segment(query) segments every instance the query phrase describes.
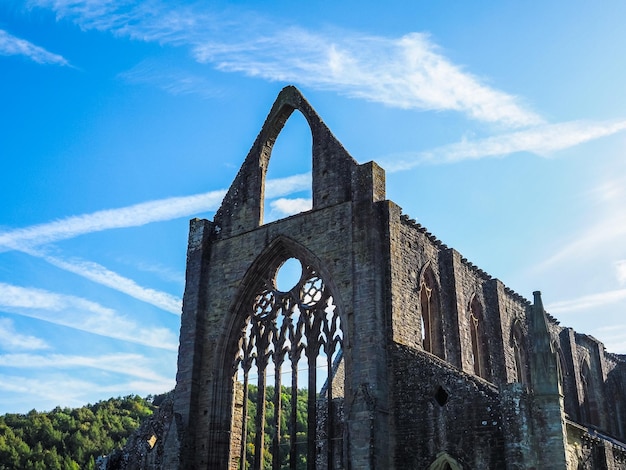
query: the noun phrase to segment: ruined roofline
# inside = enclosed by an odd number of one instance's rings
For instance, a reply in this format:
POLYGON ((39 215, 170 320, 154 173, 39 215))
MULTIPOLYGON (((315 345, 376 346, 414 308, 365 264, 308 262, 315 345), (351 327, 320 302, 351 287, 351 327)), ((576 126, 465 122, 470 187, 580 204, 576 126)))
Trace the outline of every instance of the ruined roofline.
MULTIPOLYGON (((449 247, 430 232, 423 226, 414 219, 403 213, 400 217, 401 222, 414 228, 425 235, 430 241, 442 251, 451 250, 456 251, 455 249, 449 247)), ((464 265, 484 280, 498 280, 483 270, 461 255, 461 262, 464 265)), ((507 286, 503 282, 504 291, 517 300, 527 306, 531 305, 530 301, 507 286)), ((548 319, 553 323, 558 324, 557 320, 546 312, 548 319)))

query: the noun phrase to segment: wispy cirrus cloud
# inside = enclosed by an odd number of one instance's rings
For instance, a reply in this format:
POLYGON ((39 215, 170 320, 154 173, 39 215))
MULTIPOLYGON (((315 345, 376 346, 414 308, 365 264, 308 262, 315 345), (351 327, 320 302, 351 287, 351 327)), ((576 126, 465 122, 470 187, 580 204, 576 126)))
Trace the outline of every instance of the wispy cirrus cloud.
POLYGON ((157 63, 153 60, 146 60, 138 64, 129 70, 122 72, 117 76, 128 83, 148 85, 154 86, 174 96, 191 94, 198 95, 204 98, 214 98, 223 94, 223 91, 213 85, 204 77, 173 66, 167 66, 163 64, 157 63))
POLYGON ((133 280, 116 273, 97 263, 75 258, 69 259, 64 259, 48 255, 40 252, 30 251, 29 254, 39 257, 51 264, 61 269, 68 271, 105 286, 126 294, 138 300, 145 302, 163 310, 177 315, 181 315, 182 300, 165 292, 140 286, 133 280))
POLYGON ((535 125, 543 121, 541 117, 528 109, 519 98, 483 84, 477 77, 454 64, 443 55, 427 33, 410 33, 398 38, 381 37, 334 30, 325 35, 295 27, 238 44, 217 45, 212 42, 196 46, 193 53, 200 62, 215 64, 219 70, 242 73, 274 81, 292 82, 318 89, 332 90, 352 97, 403 109, 454 111, 464 114, 472 119, 515 127, 535 125))
POLYGON ((0 318, 0 348, 7 351, 26 350, 33 350, 48 349, 49 347, 48 343, 43 339, 30 335, 23 335, 15 330, 13 321, 7 318, 0 318))
POLYGON ((0 233, 0 251, 15 250, 25 250, 33 247, 71 238, 81 235, 113 229, 142 226, 149 223, 169 220, 213 210, 217 207, 224 195, 225 189, 196 195, 163 199, 141 203, 121 208, 97 211, 92 213, 69 217, 56 221, 8 231, 0 233))
POLYGON ((41 320, 83 331, 115 339, 173 351, 177 349, 178 341, 173 332, 168 328, 143 326, 111 309, 90 300, 75 296, 60 294, 40 289, 17 286, 0 282, 0 310, 41 320))
MULTIPOLYGON (((72 238, 77 236, 109 229, 131 227, 193 215, 216 209, 227 190, 218 190, 197 195, 170 198, 142 203, 122 208, 107 210, 71 217, 48 223, 0 233, 0 251, 17 250, 42 259, 59 268, 71 272, 177 315, 181 312, 181 299, 164 292, 141 286, 133 280, 116 273, 97 263, 76 258, 66 259, 50 255, 38 247, 57 241, 72 238)), ((300 174, 266 181, 266 196, 271 199, 310 188, 310 174, 300 174)), ((96 306, 90 304, 91 309, 96 306)))
POLYGON ((32 403, 37 401, 45 409, 52 409, 57 406, 82 406, 86 403, 85 397, 94 392, 105 393, 98 385, 88 381, 77 379, 68 375, 50 374, 44 377, 35 378, 1 374, 0 379, 0 391, 4 392, 3 401, 0 405, 0 412, 15 412, 19 410, 25 412, 33 408, 32 403), (58 384, 63 384, 62 388, 58 384))
POLYGON ((39 410, 52 409, 57 406, 79 407, 92 400, 95 395, 105 399, 111 396, 121 396, 138 393, 143 395, 167 392, 173 388, 173 381, 131 380, 127 382, 110 383, 105 385, 87 380, 78 379, 69 374, 57 373, 47 373, 36 378, 13 375, 0 375, 0 391, 4 391, 2 403, 0 405, 0 413, 13 412, 26 412, 33 408, 33 402, 39 403, 39 410))
POLYGON ((581 226, 579 232, 568 235, 567 239, 558 244, 559 248, 534 269, 541 271, 556 266, 560 263, 593 259, 597 259, 602 256, 613 264, 616 270, 615 275, 619 283, 626 282, 626 268, 623 260, 615 259, 624 255, 619 251, 626 234, 626 214, 623 209, 626 204, 626 178, 612 175, 596 187, 584 193, 584 197, 592 203, 594 209, 587 222, 581 226))
POLYGON ((626 289, 618 289, 584 296, 569 300, 554 302, 546 306, 546 310, 552 314, 561 314, 568 313, 595 308, 606 305, 626 300, 626 289))
POLYGON ((117 36, 164 44, 188 47, 198 62, 209 64, 222 71, 240 73, 272 81, 286 81, 319 89, 332 90, 353 97, 405 109, 443 110, 460 112, 473 119, 516 127, 534 125, 543 122, 542 118, 523 104, 519 98, 488 86, 475 76, 446 58, 427 33, 410 33, 400 37, 382 37, 336 29, 316 33, 298 26, 279 24, 239 10, 235 13, 220 12, 200 4, 186 5, 158 2, 73 0, 30 0, 29 5, 53 10, 59 18, 69 19, 85 29, 108 31, 117 36))
POLYGON ((21 353, 22 354, 8 354, 0 355, 0 367, 27 369, 63 369, 90 368, 128 376, 157 383, 168 383, 171 388, 174 384, 172 379, 163 376, 156 372, 159 368, 159 363, 139 354, 125 353, 116 353, 94 356, 51 354, 42 355, 21 353))
MULTIPOLYGON (((39 246, 91 233, 114 229, 143 226, 150 223, 159 222, 197 215, 216 210, 227 190, 221 189, 195 195, 169 198, 145 202, 121 208, 97 211, 92 213, 69 217, 55 221, 7 231, 0 233, 0 251, 16 250, 27 252, 39 246)), ((273 198, 310 188, 310 174, 300 174, 266 181, 266 198, 273 198)))
POLYGON ((626 120, 611 120, 598 122, 582 121, 573 121, 561 123, 543 125, 520 131, 507 133, 473 141, 467 140, 439 147, 428 151, 393 155, 382 157, 379 161, 390 171, 398 171, 407 170, 423 164, 442 164, 455 163, 460 161, 505 156, 519 152, 527 152, 546 157, 552 155, 556 152, 583 144, 590 141, 615 134, 626 130, 626 120))
POLYGON ((0 29, 0 55, 9 56, 23 56, 39 64, 45 64, 65 66, 70 66, 69 62, 62 56, 50 52, 45 49, 30 42, 12 35, 4 30, 0 29))
POLYGON ((626 260, 618 260, 615 264, 616 274, 618 282, 622 285, 626 284, 626 260))

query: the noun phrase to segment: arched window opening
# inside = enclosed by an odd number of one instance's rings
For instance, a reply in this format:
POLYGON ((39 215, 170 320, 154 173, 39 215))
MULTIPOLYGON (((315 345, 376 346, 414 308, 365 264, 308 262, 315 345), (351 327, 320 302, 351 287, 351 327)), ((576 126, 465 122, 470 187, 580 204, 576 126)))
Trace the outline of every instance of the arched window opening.
POLYGON ((439 298, 437 286, 432 268, 428 267, 424 272, 420 285, 420 304, 422 337, 422 345, 425 350, 445 359, 445 353, 444 349, 439 298))
POLYGON ((556 341, 552 343, 552 349, 555 359, 557 370, 557 376, 559 392, 562 396, 564 393, 564 388, 565 386, 564 379, 566 371, 564 357, 559 345, 556 341))
MULTIPOLYGON (((248 313, 239 341, 239 349, 236 357, 235 404, 233 415, 233 438, 231 442, 231 468, 242 470, 293 470, 343 468, 343 426, 344 382, 342 347, 343 336, 339 314, 329 288, 314 267, 299 263, 291 263, 292 282, 281 280, 278 286, 293 285, 286 291, 278 290, 277 281, 283 273, 282 266, 277 275, 269 276, 248 305, 248 313)), ((287 270, 288 262, 282 265, 287 270)))
POLYGON ((516 375, 516 382, 523 384, 527 384, 526 375, 526 371, 525 348, 523 342, 523 334, 521 326, 517 319, 512 326, 511 341, 513 349, 516 375))
POLYGON ((428 470, 462 470, 463 468, 461 464, 453 458, 446 452, 440 452, 437 456, 436 460, 428 467, 428 470))
POLYGON ((475 295, 470 304, 469 315, 469 322, 471 342, 471 359, 473 366, 474 373, 481 377, 486 378, 486 360, 483 341, 484 339, 482 332, 483 328, 482 321, 482 309, 475 295))
POLYGON ((278 135, 271 149, 271 154, 266 175, 263 206, 263 223, 267 223, 305 211, 310 210, 312 206, 312 179, 311 175, 312 161, 312 137, 310 128, 304 116, 299 112, 293 112, 278 135))

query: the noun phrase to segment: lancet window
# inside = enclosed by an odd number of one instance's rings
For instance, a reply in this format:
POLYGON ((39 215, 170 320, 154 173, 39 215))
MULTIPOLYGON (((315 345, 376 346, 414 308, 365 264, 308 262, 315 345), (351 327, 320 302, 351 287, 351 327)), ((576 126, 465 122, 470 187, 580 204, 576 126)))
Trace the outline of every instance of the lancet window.
POLYGON ((591 373, 590 368, 588 362, 584 359, 581 369, 582 395, 581 413, 583 422, 590 424, 595 424, 592 413, 591 394, 591 373))
POLYGON ((422 336, 422 343, 424 350, 432 353, 442 358, 445 356, 443 342, 442 326, 438 290, 433 271, 429 266, 424 272, 420 285, 420 301, 422 336))
POLYGON ((259 470, 289 470, 343 468, 343 398, 344 394, 342 345, 343 339, 340 317, 329 288, 316 269, 291 257, 278 271, 282 273, 289 263, 297 268, 292 273, 292 288, 277 286, 275 274, 270 272, 248 306, 248 313, 239 342, 239 349, 235 359, 236 373, 236 406, 240 407, 233 419, 233 433, 240 436, 239 449, 231 449, 231 468, 259 470))
POLYGON ((521 326, 518 320, 516 320, 513 325, 511 336, 511 341, 513 349, 516 375, 516 382, 524 384, 526 383, 526 369, 525 350, 523 342, 523 334, 521 326))
POLYGON ((482 309, 475 295, 470 303, 469 314, 469 323, 471 343, 471 361, 472 359, 474 373, 479 376, 486 378, 486 364, 487 358, 484 349, 484 337, 482 333, 484 327, 483 322, 482 309))

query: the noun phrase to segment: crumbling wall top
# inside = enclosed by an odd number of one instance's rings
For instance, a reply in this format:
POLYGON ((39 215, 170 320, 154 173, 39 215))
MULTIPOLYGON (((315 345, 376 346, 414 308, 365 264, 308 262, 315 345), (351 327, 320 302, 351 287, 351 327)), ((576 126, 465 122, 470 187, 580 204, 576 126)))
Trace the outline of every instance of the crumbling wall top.
POLYGON ((294 86, 287 86, 280 92, 261 130, 215 216, 216 231, 221 238, 255 229, 262 224, 265 184, 265 180, 273 146, 279 134, 294 110, 300 111, 309 125, 312 135, 312 177, 313 209, 319 209, 352 200, 352 173, 359 165, 347 152, 299 91, 294 86))

